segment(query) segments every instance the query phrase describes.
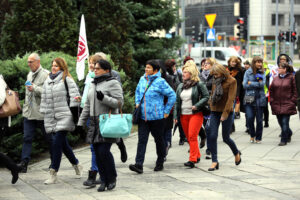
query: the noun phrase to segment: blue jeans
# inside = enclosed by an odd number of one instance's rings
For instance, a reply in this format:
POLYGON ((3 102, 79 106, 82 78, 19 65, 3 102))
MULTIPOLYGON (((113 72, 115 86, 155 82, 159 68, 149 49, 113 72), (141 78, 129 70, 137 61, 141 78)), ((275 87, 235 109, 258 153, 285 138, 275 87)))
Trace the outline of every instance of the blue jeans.
POLYGON ((172 138, 172 129, 168 129, 170 130, 165 130, 164 135, 164 139, 165 147, 167 147, 172 144, 172 140, 171 142, 172 138))
POLYGON ((135 160, 136 160, 136 164, 141 165, 143 165, 145 157, 146 149, 150 131, 151 133, 154 138, 156 144, 156 148, 157 158, 156 164, 162 164, 164 163, 164 159, 166 152, 163 135, 164 133, 164 125, 166 120, 162 119, 160 120, 156 120, 148 121, 140 120, 139 124, 138 125, 138 141, 137 152, 135 160))
POLYGON ((290 115, 276 115, 277 119, 282 131, 281 132, 281 142, 287 143, 285 142, 287 142, 290 137, 291 139, 292 133, 292 132, 289 126, 290 115))
MULTIPOLYGON (((218 132, 219 126, 221 122, 220 120, 221 118, 222 112, 211 112, 211 114, 209 124, 209 128, 210 130, 207 134, 208 138, 207 142, 208 144, 208 148, 211 153, 212 157, 212 162, 218 162, 217 155, 217 144, 218 132)), ((234 155, 237 155, 239 152, 234 142, 230 137, 230 132, 233 121, 232 117, 233 113, 230 113, 228 117, 225 121, 222 122, 222 137, 224 142, 229 146, 232 151, 234 155)))
POLYGON ((98 171, 98 169, 96 160, 96 156, 95 151, 92 143, 90 146, 90 147, 92 155, 91 164, 91 170, 94 171, 98 171))
POLYGON ((249 132, 251 136, 251 138, 255 138, 255 139, 260 141, 262 140, 263 124, 263 113, 264 107, 254 106, 247 104, 245 106, 246 117, 247 125, 249 129, 249 132), (254 120, 256 117, 256 129, 255 131, 254 120))
POLYGON ((46 134, 44 126, 44 121, 42 120, 29 120, 26 118, 25 117, 23 122, 24 134, 23 139, 22 154, 21 159, 26 162, 29 162, 32 149, 32 142, 37 128, 40 129, 48 145, 50 156, 51 162, 52 160, 52 150, 51 146, 52 142, 52 138, 51 134, 46 134))
POLYGON ((78 164, 78 161, 74 154, 72 149, 69 144, 67 138, 67 132, 65 131, 60 131, 53 134, 53 141, 52 146, 53 156, 53 160, 51 166, 52 169, 55 169, 56 173, 58 171, 60 166, 62 155, 62 153, 64 153, 66 157, 67 157, 71 164, 76 165, 78 164))
POLYGON ((112 143, 95 143, 97 144, 93 144, 94 150, 95 148, 96 160, 99 171, 101 181, 105 183, 111 183, 115 181, 116 181, 117 174, 115 166, 114 158, 110 150, 112 145, 112 143))

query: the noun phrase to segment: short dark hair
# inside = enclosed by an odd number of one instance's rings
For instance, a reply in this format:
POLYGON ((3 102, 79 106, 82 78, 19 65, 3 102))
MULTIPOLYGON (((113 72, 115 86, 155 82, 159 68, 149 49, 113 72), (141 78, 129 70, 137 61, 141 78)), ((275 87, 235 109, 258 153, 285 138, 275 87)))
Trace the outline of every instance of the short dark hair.
POLYGON ((155 60, 151 59, 153 60, 149 60, 146 62, 146 66, 147 64, 152 66, 153 68, 153 70, 158 70, 159 71, 160 70, 160 66, 158 61, 156 60, 155 60))
POLYGON ((98 60, 97 63, 99 64, 100 68, 102 68, 104 70, 109 70, 110 73, 111 71, 111 66, 109 62, 105 60, 101 59, 102 60, 98 60))
POLYGON ((189 56, 186 56, 183 62, 184 64, 189 60, 195 60, 189 56))
POLYGON ((169 74, 173 75, 173 70, 172 68, 175 64, 176 66, 176 63, 174 59, 168 59, 165 63, 166 69, 169 74))

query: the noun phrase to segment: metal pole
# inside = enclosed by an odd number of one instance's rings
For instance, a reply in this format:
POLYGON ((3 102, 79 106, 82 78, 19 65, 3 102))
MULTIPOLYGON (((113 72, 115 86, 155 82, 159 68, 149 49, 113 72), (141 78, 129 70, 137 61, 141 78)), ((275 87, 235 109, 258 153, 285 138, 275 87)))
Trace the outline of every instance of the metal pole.
MULTIPOLYGON (((199 27, 201 27, 199 29, 201 35, 203 31, 203 26, 201 22, 199 27)), ((199 53, 200 55, 199 56, 200 60, 202 55, 201 54, 202 53, 201 50, 201 44, 200 42, 199 49, 199 53)), ((204 35, 205 35, 205 34, 204 33, 204 35)), ((201 66, 200 65, 200 67, 201 67, 201 66)))
POLYGON ((247 54, 248 56, 246 57, 250 58, 250 19, 248 14, 247 19, 247 54))
POLYGON ((206 58, 206 31, 204 31, 204 58, 206 58))
MULTIPOLYGON (((181 25, 181 29, 182 37, 185 41, 186 37, 185 36, 185 0, 181 0, 181 12, 182 16, 181 16, 183 20, 182 19, 181 25)), ((185 44, 184 42, 181 48, 181 59, 183 59, 185 55, 185 44)))
POLYGON ((276 26, 275 41, 275 59, 277 58, 279 54, 278 53, 278 49, 279 51, 278 46, 278 36, 279 32, 278 27, 278 0, 276 0, 276 26))
POLYGON ((291 32, 294 31, 294 25, 293 27, 294 23, 294 0, 290 0, 290 26, 289 37, 290 35, 289 40, 290 45, 289 48, 289 54, 292 60, 293 60, 294 56, 294 44, 291 40, 291 32))

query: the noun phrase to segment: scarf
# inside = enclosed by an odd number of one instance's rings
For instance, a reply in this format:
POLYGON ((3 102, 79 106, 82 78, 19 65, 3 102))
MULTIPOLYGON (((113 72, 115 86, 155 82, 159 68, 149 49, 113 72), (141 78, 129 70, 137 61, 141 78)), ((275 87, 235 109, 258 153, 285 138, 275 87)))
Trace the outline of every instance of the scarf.
POLYGON ((188 89, 192 87, 197 84, 197 82, 189 79, 190 80, 184 80, 183 83, 183 89, 188 89))
POLYGON ((284 74, 279 74, 280 79, 281 78, 285 78, 287 74, 288 73, 284 74))
POLYGON ((206 81, 207 79, 210 74, 210 70, 203 70, 201 73, 202 76, 206 81))
POLYGON ((63 72, 61 70, 59 71, 58 72, 54 74, 51 72, 49 75, 50 79, 53 80, 61 73, 63 72))
POLYGON ((212 95, 212 104, 214 105, 219 101, 220 101, 223 95, 223 91, 222 84, 220 84, 224 81, 222 80, 225 80, 225 77, 221 77, 217 78, 213 78, 213 84, 216 85, 215 89, 212 95))
POLYGON ((99 76, 95 76, 93 83, 97 84, 102 82, 108 80, 114 79, 111 74, 112 73, 106 73, 104 74, 103 74, 99 76))

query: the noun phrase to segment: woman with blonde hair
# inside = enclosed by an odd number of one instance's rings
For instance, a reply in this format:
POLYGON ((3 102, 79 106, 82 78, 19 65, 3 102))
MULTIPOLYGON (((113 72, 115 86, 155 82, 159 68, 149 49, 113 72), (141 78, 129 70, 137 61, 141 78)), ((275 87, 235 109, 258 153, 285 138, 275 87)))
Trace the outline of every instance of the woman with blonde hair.
POLYGON ((80 165, 78 160, 75 156, 68 142, 67 137, 67 133, 70 131, 74 131, 75 126, 72 114, 70 107, 79 106, 81 99, 78 88, 75 82, 69 72, 66 61, 62 58, 58 57, 52 61, 52 65, 51 72, 45 82, 44 82, 42 95, 40 108, 40 112, 44 114, 44 121, 45 129, 47 134, 53 134, 53 142, 52 144, 53 158, 50 169, 50 178, 43 183, 48 184, 53 184, 57 182, 57 173, 59 169, 62 156, 63 152, 72 165, 76 172, 77 178, 80 178, 82 173, 82 166, 80 165), (69 99, 66 97, 69 92, 69 99))
POLYGON ((230 129, 232 125, 233 121, 233 105, 236 95, 236 87, 237 89, 236 80, 232 77, 231 77, 227 69, 223 66, 219 64, 215 64, 212 68, 211 73, 214 76, 213 79, 212 91, 210 99, 210 107, 211 111, 210 124, 210 130, 208 134, 208 147, 211 152, 212 156, 212 164, 208 171, 213 171, 219 168, 219 163, 217 157, 217 145, 218 129, 221 122, 222 122, 222 133, 223 141, 230 147, 232 151, 235 156, 235 164, 238 165, 241 163, 240 151, 237 148, 235 143, 230 137, 230 129))
POLYGON ((183 70, 183 76, 182 74, 183 82, 178 87, 176 93, 176 100, 174 112, 174 122, 177 123, 177 116, 180 116, 180 120, 185 134, 190 146, 190 152, 189 161, 183 164, 186 166, 192 168, 200 161, 201 156, 198 143, 198 134, 201 128, 203 121, 203 115, 201 110, 208 100, 209 96, 207 89, 204 83, 200 82, 199 76, 199 72, 194 61, 190 60, 185 63, 183 70))

